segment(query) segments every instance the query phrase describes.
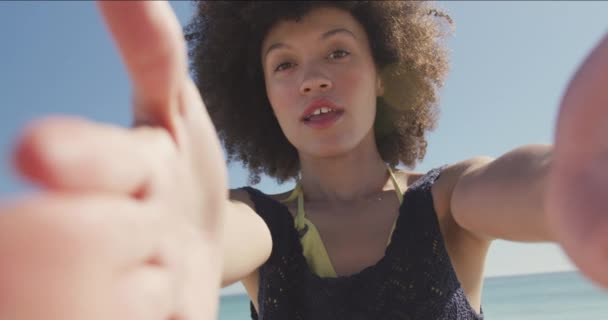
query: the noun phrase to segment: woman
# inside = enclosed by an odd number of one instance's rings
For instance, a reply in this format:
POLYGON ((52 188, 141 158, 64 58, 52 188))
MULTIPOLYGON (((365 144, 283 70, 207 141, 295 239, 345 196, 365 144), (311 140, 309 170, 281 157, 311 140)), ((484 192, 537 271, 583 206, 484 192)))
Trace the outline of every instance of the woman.
MULTIPOLYGON (((127 317, 131 319, 204 318, 212 316, 220 277, 225 284, 242 278, 262 318, 352 317, 465 319, 478 317, 483 258, 492 238, 559 241, 587 275, 606 286, 605 264, 605 207, 601 196, 608 179, 597 175, 604 166, 605 95, 599 86, 607 75, 588 71, 606 68, 606 40, 600 45, 577 75, 564 99, 555 148, 535 146, 517 149, 497 159, 477 158, 426 173, 392 172, 403 145, 390 145, 384 150, 378 141, 387 133, 373 131, 377 100, 389 100, 395 83, 382 74, 369 31, 353 14, 334 6, 303 10, 301 15, 272 25, 259 42, 260 61, 266 86, 257 90, 265 90, 277 122, 297 151, 296 164, 288 162, 267 173, 284 179, 301 171, 300 188, 294 195, 267 196, 251 189, 233 191, 234 202, 227 202, 225 173, 219 145, 193 83, 188 79, 178 23, 163 3, 100 4, 120 48, 135 85, 136 129, 128 130, 64 119, 41 122, 27 132, 17 152, 21 171, 50 191, 2 210, 20 215, 2 215, 3 253, 11 252, 15 258, 2 266, 3 315, 23 319, 127 317), (297 256, 299 240, 304 247, 316 228, 322 236, 327 256, 315 267, 316 256, 297 256), (29 247, 31 230, 42 243, 53 241, 60 249, 50 257, 48 248, 29 247), (287 200, 287 212, 278 203, 285 198, 303 199, 302 206, 287 200), (324 276, 303 275, 307 266, 316 273, 331 271, 324 276), (60 143, 77 153, 57 152, 60 143), (12 242, 26 245, 17 252, 12 242), (398 195, 406 193, 402 207, 398 195), (44 263, 45 268, 36 268, 34 262, 44 263)), ((217 124, 225 115, 214 109, 213 92, 221 92, 211 85, 202 93, 217 124)), ((425 126, 419 126, 417 140, 405 146, 423 152, 425 126)), ((247 159, 254 171, 268 166, 254 157, 247 159)), ((220 125, 220 137, 226 142, 237 140, 220 125)), ((236 144, 232 155, 247 148, 236 144)), ((435 97, 426 97, 425 106, 432 105, 435 97)), ((198 81, 204 87, 204 72, 198 81)))
MULTIPOLYGON (((448 307, 473 319, 479 314, 484 260, 490 242, 480 235, 466 234, 456 223, 450 212, 449 199, 457 179, 465 170, 488 160, 480 158, 443 169, 441 181, 435 184, 439 170, 429 173, 399 172, 394 168, 399 162, 411 166, 425 155, 425 132, 434 125, 436 91, 447 71, 447 58, 441 43, 435 40, 442 34, 441 22, 450 23, 449 18, 423 2, 251 3, 247 4, 207 2, 200 4, 197 16, 190 27, 194 70, 206 106, 230 156, 245 161, 255 180, 259 171, 282 180, 298 178, 298 188, 286 211, 279 202, 290 194, 267 196, 253 189, 235 190, 231 196, 255 209, 270 229, 272 241, 247 243, 253 261, 246 260, 240 252, 245 250, 239 240, 226 254, 225 280, 242 280, 255 306, 252 311, 270 319, 401 318, 405 315, 420 319, 447 318, 448 307), (462 285, 458 281, 443 246, 446 236, 447 248, 462 285), (420 199, 427 198, 430 185, 434 186, 434 204, 420 199), (408 193, 402 202, 403 190, 421 191, 408 193), (340 278, 339 283, 319 278, 340 278), (396 268, 408 269, 402 272, 390 271, 396 268), (269 255, 272 246, 271 258, 259 268, 269 255), (465 292, 474 309, 467 304, 465 292)), ((252 234, 248 239, 268 239, 267 229, 243 222, 252 234)))

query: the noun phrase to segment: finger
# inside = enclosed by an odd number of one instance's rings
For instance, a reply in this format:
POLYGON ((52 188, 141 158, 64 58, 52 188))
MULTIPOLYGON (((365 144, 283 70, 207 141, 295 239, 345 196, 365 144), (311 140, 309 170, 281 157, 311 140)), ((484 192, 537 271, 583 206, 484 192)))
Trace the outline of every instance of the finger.
POLYGON ((77 197, 55 194, 46 194, 23 199, 0 207, 0 255, 9 258, 0 260, 0 319, 55 319, 59 320, 84 319, 111 319, 107 313, 110 302, 111 285, 117 276, 134 265, 141 265, 153 257, 166 229, 166 223, 159 222, 160 215, 143 209, 138 202, 112 197, 77 197))
POLYGON ((166 269, 148 266, 143 266, 124 276, 117 280, 116 287, 113 297, 116 313, 114 319, 130 319, 163 320, 170 319, 174 311, 175 297, 175 290, 169 274, 166 269))
POLYGON ((192 176, 205 178, 212 187, 204 192, 211 199, 217 194, 226 197, 225 179, 226 173, 224 168, 221 148, 209 116, 205 111, 197 88, 188 76, 186 47, 179 23, 167 2, 151 1, 118 2, 110 1, 99 1, 99 6, 124 58, 135 88, 135 119, 137 123, 161 126, 168 130, 178 149, 185 152, 196 171, 192 176))
MULTIPOLYGON (((69 194, 47 193, 25 197, 11 203, 6 203, 0 207, 0 253, 4 256, 13 258, 1 261, 0 268, 18 264, 24 267, 51 269, 55 266, 58 272, 64 269, 74 268, 82 270, 117 270, 126 268, 137 263, 144 263, 151 260, 162 261, 157 255, 170 229, 167 217, 160 212, 154 211, 155 207, 125 198, 99 195, 74 196, 69 194)), ((0 276, 6 277, 6 272, 0 272, 0 276)))
POLYGON ((178 104, 174 100, 188 78, 186 47, 179 22, 168 3, 164 1, 99 1, 98 4, 122 56, 133 84, 135 93, 136 120, 163 126, 171 128, 170 114, 178 112, 178 104))
POLYGON ((143 197, 150 193, 157 183, 156 178, 161 170, 169 171, 168 158, 176 154, 171 139, 164 130, 143 127, 131 130, 109 125, 95 123, 80 119, 63 117, 45 119, 32 124, 24 132, 16 148, 14 159, 15 165, 20 173, 31 180, 45 187, 64 190, 83 192, 95 191, 143 197))

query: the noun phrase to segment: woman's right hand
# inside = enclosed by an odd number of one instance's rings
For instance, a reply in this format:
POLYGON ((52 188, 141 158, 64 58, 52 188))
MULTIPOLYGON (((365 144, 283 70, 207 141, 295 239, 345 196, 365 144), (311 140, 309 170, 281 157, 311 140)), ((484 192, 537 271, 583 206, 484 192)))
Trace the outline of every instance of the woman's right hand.
POLYGON ((31 320, 75 320, 118 319, 141 320, 212 319, 216 316, 222 265, 222 218, 227 206, 227 173, 219 142, 196 87, 188 76, 186 48, 179 23, 166 2, 150 1, 119 2, 109 1, 98 3, 124 60, 133 84, 136 128, 128 129, 67 117, 49 118, 35 122, 26 129, 15 150, 16 167, 21 174, 41 186, 41 192, 4 202, 0 209, 0 299, 0 319, 31 320))

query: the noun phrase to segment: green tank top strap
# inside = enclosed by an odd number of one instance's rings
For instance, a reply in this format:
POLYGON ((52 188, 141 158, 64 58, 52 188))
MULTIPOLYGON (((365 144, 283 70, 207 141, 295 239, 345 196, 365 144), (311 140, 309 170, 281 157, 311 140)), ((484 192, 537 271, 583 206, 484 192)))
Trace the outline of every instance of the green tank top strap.
MULTIPOLYGON (((295 187, 288 197, 280 202, 287 203, 297 199, 297 210, 294 222, 294 226, 299 235, 303 250, 303 254, 309 266, 314 273, 321 277, 336 277, 337 275, 317 228, 312 222, 307 219, 305 215, 303 189, 299 180, 295 187)), ((403 193, 391 168, 388 166, 388 171, 400 204, 403 202, 403 193)), ((387 245, 389 244, 396 225, 396 218, 388 238, 387 245)))
POLYGON ((288 203, 296 199, 297 199, 297 206, 298 206, 296 215, 294 223, 296 228, 300 233, 305 227, 305 217, 303 195, 301 183, 298 181, 295 187, 289 196, 285 199, 280 201, 283 203, 288 203))
POLYGON ((388 166, 388 171, 394 187, 395 192, 396 191, 400 206, 403 202, 403 193, 391 168, 389 167, 388 166))

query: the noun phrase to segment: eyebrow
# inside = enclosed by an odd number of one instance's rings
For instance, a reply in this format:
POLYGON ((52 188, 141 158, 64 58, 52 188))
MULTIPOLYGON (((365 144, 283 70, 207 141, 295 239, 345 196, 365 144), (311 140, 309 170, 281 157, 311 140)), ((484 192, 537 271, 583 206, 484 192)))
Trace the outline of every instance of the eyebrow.
MULTIPOLYGON (((345 28, 336 28, 325 32, 320 36, 319 40, 324 40, 336 34, 343 33, 345 33, 351 36, 356 39, 358 39, 357 38, 354 33, 349 30, 345 28)), ((281 48, 289 48, 290 46, 286 44, 280 42, 276 43, 275 43, 268 47, 268 48, 264 54, 264 58, 273 50, 281 48)))

